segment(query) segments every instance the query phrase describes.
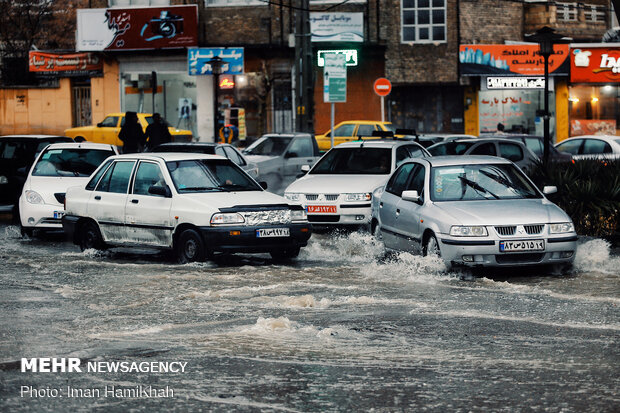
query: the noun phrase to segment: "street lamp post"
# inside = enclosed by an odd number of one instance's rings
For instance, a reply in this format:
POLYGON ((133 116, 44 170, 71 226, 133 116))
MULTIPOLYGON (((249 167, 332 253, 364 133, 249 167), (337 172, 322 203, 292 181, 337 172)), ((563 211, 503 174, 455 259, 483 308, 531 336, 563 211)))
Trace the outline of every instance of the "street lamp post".
POLYGON ((207 62, 211 68, 213 79, 213 94, 214 98, 213 107, 213 120, 214 124, 213 129, 214 142, 218 142, 219 139, 218 134, 219 112, 218 107, 219 93, 218 95, 219 81, 219 75, 221 74, 223 65, 223 60, 219 56, 215 56, 207 62))
POLYGON ((554 44, 563 43, 573 40, 556 33, 554 29, 544 26, 533 34, 525 35, 525 39, 539 44, 539 54, 544 58, 544 110, 543 117, 544 139, 543 162, 543 166, 546 170, 548 163, 551 142, 550 135, 550 126, 549 122, 550 118, 549 105, 549 58, 554 52, 553 48, 554 44))

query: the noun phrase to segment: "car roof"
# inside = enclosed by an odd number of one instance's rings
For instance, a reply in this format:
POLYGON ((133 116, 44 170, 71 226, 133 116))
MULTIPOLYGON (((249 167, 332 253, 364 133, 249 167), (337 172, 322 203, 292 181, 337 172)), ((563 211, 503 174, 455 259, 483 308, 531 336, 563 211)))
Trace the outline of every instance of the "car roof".
POLYGON ((169 142, 158 145, 158 146, 162 146, 166 147, 173 146, 181 146, 188 147, 192 146, 203 147, 208 147, 221 146, 225 145, 229 146, 230 144, 225 143, 207 142, 169 142))
POLYGON ((434 167, 445 166, 453 166, 475 164, 487 164, 491 163, 496 164, 512 164, 512 162, 504 158, 484 155, 463 155, 459 156, 451 155, 446 156, 436 156, 425 158, 415 158, 411 160, 424 160, 434 167))
POLYGON ((114 156, 113 159, 126 159, 151 160, 176 161, 188 160, 207 159, 229 159, 224 156, 194 153, 159 152, 157 153, 141 153, 125 154, 114 156))
POLYGON ((263 137, 286 137, 307 136, 312 136, 312 134, 304 132, 292 132, 288 133, 269 133, 261 135, 261 139, 263 137))
POLYGON ((48 146, 47 149, 73 149, 77 148, 84 149, 107 150, 113 151, 112 145, 108 144, 88 142, 62 142, 58 143, 53 143, 48 146))
POLYGON ((393 122, 385 121, 384 121, 364 120, 345 120, 347 121, 342 121, 337 124, 338 125, 333 125, 336 126, 342 124, 349 124, 353 123, 366 124, 390 124, 393 122))
POLYGON ((16 134, 12 135, 6 135, 0 136, 0 139, 22 138, 27 139, 39 139, 60 138, 64 138, 69 139, 72 141, 73 139, 69 137, 61 135, 33 134, 25 134, 17 135, 19 134, 16 134))
POLYGON ((598 139, 603 140, 609 142, 613 142, 617 143, 617 140, 620 139, 620 136, 614 135, 580 135, 582 136, 577 136, 573 137, 563 140, 557 143, 559 144, 568 141, 580 139, 598 139))
POLYGON ((524 146, 523 142, 510 139, 496 137, 490 138, 485 137, 483 138, 472 138, 458 139, 450 141, 439 142, 432 146, 437 146, 451 144, 455 144, 465 142, 477 143, 482 142, 495 142, 493 141, 517 144, 524 146))
POLYGON ((333 149, 341 148, 356 147, 365 147, 379 148, 386 147, 390 148, 403 145, 417 144, 414 140, 392 139, 365 139, 360 141, 354 141, 342 143, 334 147, 333 149))

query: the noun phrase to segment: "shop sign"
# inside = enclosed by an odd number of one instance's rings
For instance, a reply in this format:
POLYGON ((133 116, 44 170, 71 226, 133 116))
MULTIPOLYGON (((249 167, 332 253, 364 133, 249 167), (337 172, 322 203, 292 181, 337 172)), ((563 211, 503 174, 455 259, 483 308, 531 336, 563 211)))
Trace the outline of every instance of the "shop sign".
POLYGON ((140 50, 181 48, 197 46, 198 42, 197 28, 198 10, 197 5, 182 6, 96 9, 79 9, 77 13, 77 37, 76 48, 80 51, 140 50))
POLYGON ((317 63, 318 67, 324 67, 324 54, 328 53, 345 54, 346 58, 346 66, 358 66, 358 55, 357 50, 353 49, 348 49, 346 50, 319 50, 317 53, 317 63))
MULTIPOLYGON (((539 46, 534 44, 519 45, 461 45, 459 53, 459 64, 461 76, 544 76, 544 59, 539 52, 539 46)), ((569 49, 567 44, 555 44, 554 52, 549 58, 549 75, 568 75, 569 67, 568 55, 569 49)))
POLYGON ((324 102, 329 102, 333 103, 338 102, 346 102, 347 70, 346 66, 345 55, 341 54, 327 54, 323 57, 325 58, 324 75, 324 102))
POLYGON ((232 75, 221 75, 220 77, 219 84, 219 88, 222 89, 233 89, 235 86, 234 80, 232 75))
POLYGON ((223 60, 223 64, 221 74, 238 75, 244 73, 244 48, 193 48, 188 50, 188 63, 189 75, 212 75, 212 69, 208 62, 216 56, 218 56, 223 60))
POLYGON ((482 79, 483 83, 482 84, 481 90, 510 89, 544 89, 545 84, 544 77, 487 77, 482 79))
POLYGON ((44 75, 50 75, 64 77, 102 75, 103 71, 103 62, 95 53, 67 53, 63 54, 57 53, 51 53, 36 51, 29 51, 29 71, 44 75))
POLYGON ((570 136, 593 135, 616 135, 616 120, 603 119, 599 120, 595 119, 571 119, 570 124, 570 136))
POLYGON ((600 47, 577 47, 575 44, 571 49, 571 82, 576 83, 620 83, 620 48, 600 47))
POLYGON ((364 38, 363 34, 364 30, 363 25, 363 13, 336 13, 310 12, 310 20, 311 42, 363 42, 364 38))

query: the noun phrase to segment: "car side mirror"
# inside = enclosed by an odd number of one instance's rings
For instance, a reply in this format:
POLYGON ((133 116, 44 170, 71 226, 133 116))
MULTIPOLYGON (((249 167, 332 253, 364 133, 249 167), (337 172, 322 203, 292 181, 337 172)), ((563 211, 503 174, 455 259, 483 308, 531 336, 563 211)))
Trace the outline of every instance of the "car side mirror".
POLYGON ((285 158, 294 158, 298 157, 298 154, 295 152, 288 152, 285 154, 285 158))
POLYGON ((171 192, 168 186, 153 185, 149 187, 148 192, 149 194, 166 197, 167 198, 171 198, 172 196, 171 192))
POLYGON ((100 122, 95 125, 98 127, 103 127, 103 126, 102 122, 100 122))
POLYGON ((543 187, 543 194, 548 195, 553 194, 557 192, 557 187, 555 186, 547 186, 543 187))
POLYGON ((310 165, 305 164, 300 166, 302 167, 300 168, 301 172, 305 173, 304 174, 310 171, 310 165))
POLYGON ((402 192, 401 197, 404 201, 419 202, 420 198, 420 197, 417 190, 408 190, 402 192))
POLYGON ((268 185, 267 182, 263 181, 260 181, 259 184, 264 190, 268 189, 268 185))

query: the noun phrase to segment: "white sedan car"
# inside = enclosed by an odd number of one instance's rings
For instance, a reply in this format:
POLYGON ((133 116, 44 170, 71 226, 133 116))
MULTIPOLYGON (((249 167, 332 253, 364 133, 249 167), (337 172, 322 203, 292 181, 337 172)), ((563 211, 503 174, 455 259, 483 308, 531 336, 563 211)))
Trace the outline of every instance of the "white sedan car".
POLYGON ((22 233, 31 236, 35 230, 51 230, 62 229, 61 219, 64 213, 64 206, 65 192, 69 187, 86 183, 91 175, 101 164, 106 158, 118 154, 116 146, 105 144, 82 142, 84 143, 55 143, 48 146, 39 155, 31 168, 23 187, 19 201, 20 221, 22 233))
POLYGON ((602 135, 585 135, 567 139, 556 144, 555 147, 562 152, 570 153, 574 160, 589 159, 620 159, 620 136, 602 135))
POLYGON ((385 186, 375 193, 371 227, 374 233, 381 238, 388 249, 438 255, 450 266, 464 266, 468 267, 554 264, 563 267, 571 264, 574 259, 577 237, 569 215, 543 196, 557 191, 555 187, 544 187, 542 194, 525 174, 511 162, 502 158, 486 156, 444 156, 415 159, 405 163, 393 174, 385 186))
POLYGON ((361 226, 370 224, 372 192, 385 183, 389 176, 402 162, 411 157, 430 156, 422 146, 414 142, 402 140, 365 140, 340 144, 325 154, 306 175, 289 185, 285 191, 285 197, 292 201, 299 202, 306 208, 309 220, 313 225, 328 226, 332 225, 361 226))
POLYGON ((266 252, 279 259, 295 258, 311 236, 311 229, 304 210, 299 204, 289 203, 283 197, 267 192, 246 173, 229 159, 215 155, 172 153, 142 153, 113 156, 96 171, 85 186, 68 188, 66 199, 66 213, 62 221, 65 231, 82 250, 91 248, 102 249, 108 246, 145 246, 174 250, 179 262, 202 261, 215 253, 266 252))

